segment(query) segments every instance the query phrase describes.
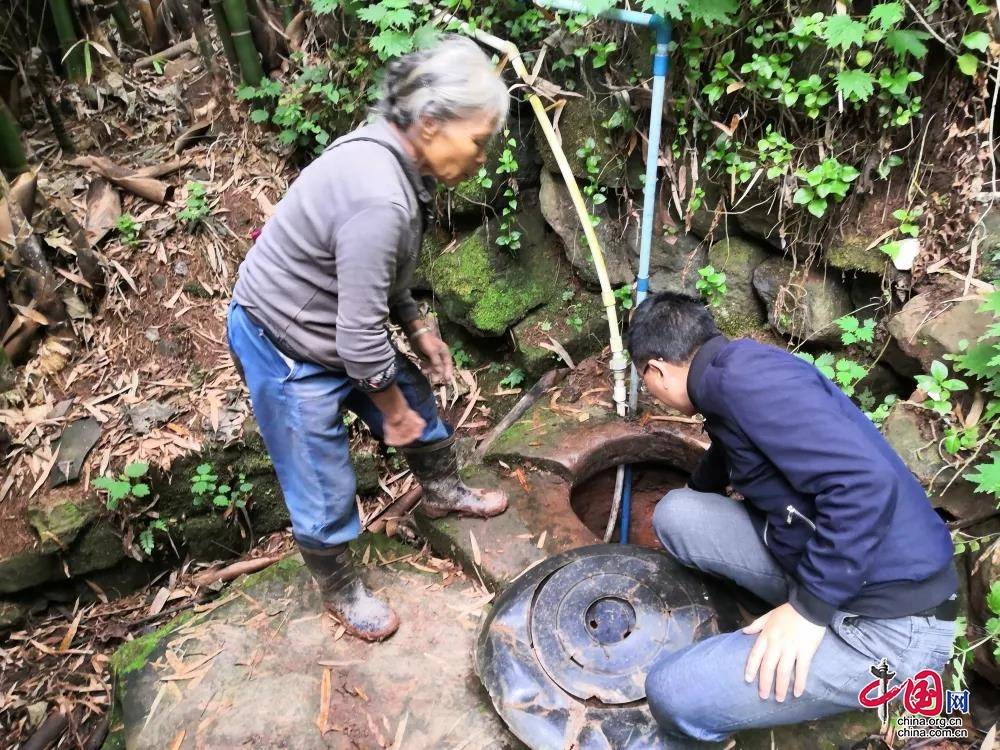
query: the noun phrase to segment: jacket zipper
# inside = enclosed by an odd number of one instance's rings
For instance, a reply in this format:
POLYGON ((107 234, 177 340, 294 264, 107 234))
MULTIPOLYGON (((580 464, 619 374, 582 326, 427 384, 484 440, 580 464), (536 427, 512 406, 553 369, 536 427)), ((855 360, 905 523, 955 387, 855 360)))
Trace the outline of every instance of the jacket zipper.
POLYGON ((814 522, 805 516, 792 505, 790 503, 786 508, 787 512, 786 521, 786 525, 791 525, 793 518, 797 516, 807 523, 811 527, 813 531, 816 531, 816 526, 814 522))

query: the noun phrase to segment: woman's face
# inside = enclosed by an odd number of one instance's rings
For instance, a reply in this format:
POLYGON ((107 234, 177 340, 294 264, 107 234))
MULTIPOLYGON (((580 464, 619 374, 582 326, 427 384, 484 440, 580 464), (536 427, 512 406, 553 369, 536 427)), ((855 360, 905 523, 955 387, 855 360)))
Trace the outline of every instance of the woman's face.
POLYGON ((416 125, 416 143, 424 170, 446 185, 452 187, 474 175, 486 160, 486 147, 495 130, 496 117, 483 111, 462 119, 443 121, 423 120, 416 125))

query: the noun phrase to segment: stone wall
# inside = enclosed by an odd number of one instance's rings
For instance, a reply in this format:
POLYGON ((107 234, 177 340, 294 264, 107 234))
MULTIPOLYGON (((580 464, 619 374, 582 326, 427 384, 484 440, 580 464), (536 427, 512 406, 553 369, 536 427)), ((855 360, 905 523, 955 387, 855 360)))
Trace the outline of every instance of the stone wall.
MULTIPOLYGON (((129 556, 123 534, 137 533, 122 529, 120 521, 105 509, 97 493, 80 491, 79 496, 32 505, 26 513, 37 539, 32 548, 0 560, 0 631, 18 625, 30 613, 41 611, 52 602, 72 602, 77 596, 90 601, 95 595, 91 582, 111 597, 124 595, 148 583, 153 576, 188 557, 205 562, 242 555, 261 537, 289 526, 289 519, 271 462, 254 423, 248 419, 243 440, 225 445, 213 445, 174 463, 169 472, 152 472, 151 485, 156 502, 152 509, 167 523, 170 539, 157 533, 157 547, 151 556, 129 556), (253 485, 246 511, 227 518, 204 504, 195 507, 189 479, 199 464, 210 463, 220 478, 238 477, 242 473, 253 485)), ((375 453, 351 454, 358 477, 359 494, 378 492, 378 477, 375 453)))

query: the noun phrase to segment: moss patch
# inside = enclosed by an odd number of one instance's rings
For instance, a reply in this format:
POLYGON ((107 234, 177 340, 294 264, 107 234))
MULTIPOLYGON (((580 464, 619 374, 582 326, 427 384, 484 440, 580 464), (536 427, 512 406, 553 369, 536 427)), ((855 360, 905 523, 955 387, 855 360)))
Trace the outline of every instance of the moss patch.
POLYGON ((64 547, 75 539, 84 527, 99 514, 99 507, 92 501, 75 502, 67 500, 55 504, 30 506, 26 513, 27 520, 37 533, 43 545, 64 547))
POLYGON ((517 220, 523 231, 522 248, 513 256, 495 246, 496 228, 494 224, 485 225, 461 240, 453 251, 443 253, 431 262, 428 277, 447 317, 476 335, 498 336, 522 319, 529 311, 549 301, 568 280, 553 261, 550 250, 545 243, 541 216, 529 212, 518 215, 517 220))
POLYGON ((827 263, 831 266, 838 269, 859 271, 876 274, 880 274, 884 272, 887 259, 886 255, 877 247, 869 248, 870 239, 865 237, 852 237, 837 241, 827 246, 824 253, 827 263))
POLYGON ((143 668, 160 642, 194 616, 194 612, 187 612, 180 615, 159 629, 124 644, 115 651, 110 660, 110 667, 113 675, 119 680, 131 673, 143 668))
POLYGON ((258 585, 275 581, 289 582, 295 579, 304 566, 300 558, 295 555, 288 555, 281 560, 265 569, 245 576, 238 580, 234 585, 243 590, 247 590, 258 585))

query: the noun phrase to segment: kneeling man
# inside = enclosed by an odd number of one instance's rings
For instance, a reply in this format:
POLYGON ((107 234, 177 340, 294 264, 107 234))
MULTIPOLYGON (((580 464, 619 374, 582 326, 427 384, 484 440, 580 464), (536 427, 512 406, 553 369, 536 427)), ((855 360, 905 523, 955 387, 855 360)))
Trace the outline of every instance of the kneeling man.
POLYGON ((941 670, 950 656, 955 626, 957 580, 949 531, 932 508, 920 484, 866 416, 835 385, 810 364, 782 350, 746 339, 730 340, 720 334, 709 310, 697 298, 664 292, 648 299, 637 309, 630 328, 628 349, 650 395, 686 415, 703 414, 711 445, 686 488, 670 492, 655 509, 654 526, 661 543, 681 563, 736 583, 774 607, 743 630, 712 637, 670 655, 654 667, 647 679, 647 696, 654 716, 669 734, 716 742, 742 729, 796 723, 859 708, 858 694, 873 678, 870 669, 884 658, 899 682, 926 668, 941 670), (745 499, 737 502, 723 494, 729 485, 745 499))

